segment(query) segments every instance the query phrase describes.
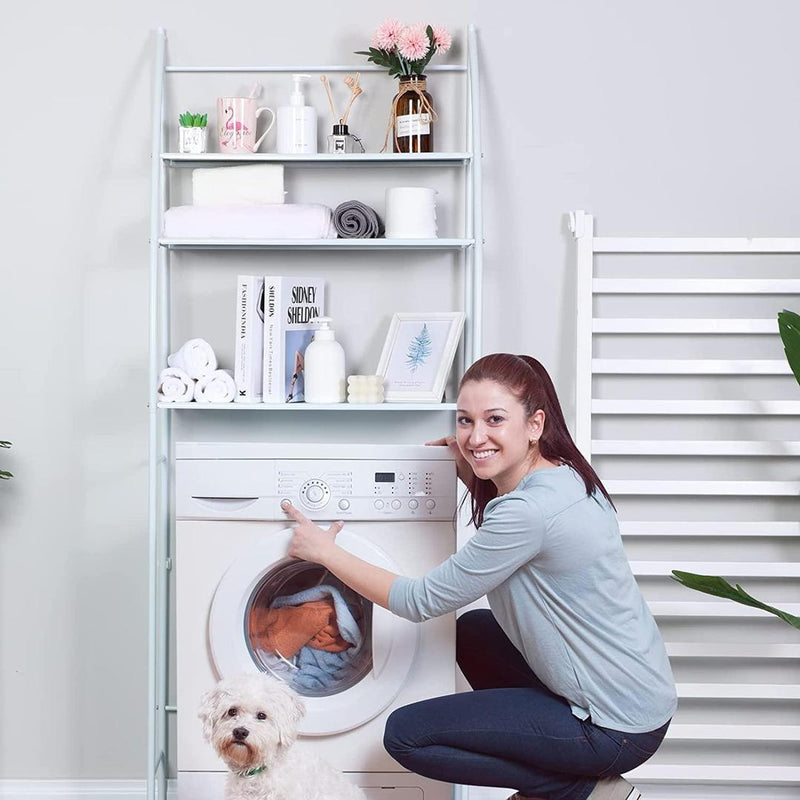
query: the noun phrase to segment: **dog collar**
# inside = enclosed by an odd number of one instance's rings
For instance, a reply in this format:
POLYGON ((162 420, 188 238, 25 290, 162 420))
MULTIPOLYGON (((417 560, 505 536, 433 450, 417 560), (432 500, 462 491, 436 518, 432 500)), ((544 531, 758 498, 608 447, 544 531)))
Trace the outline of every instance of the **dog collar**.
POLYGON ((266 766, 262 766, 255 769, 249 770, 243 773, 241 773, 242 777, 252 777, 262 772, 266 769, 266 766))

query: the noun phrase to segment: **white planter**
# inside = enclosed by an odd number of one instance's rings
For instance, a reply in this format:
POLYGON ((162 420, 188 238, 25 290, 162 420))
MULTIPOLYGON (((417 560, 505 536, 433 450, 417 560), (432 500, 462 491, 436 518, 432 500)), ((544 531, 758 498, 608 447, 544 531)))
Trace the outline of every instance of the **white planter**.
POLYGON ((207 137, 208 129, 204 127, 187 127, 179 126, 179 152, 198 154, 207 152, 207 137))

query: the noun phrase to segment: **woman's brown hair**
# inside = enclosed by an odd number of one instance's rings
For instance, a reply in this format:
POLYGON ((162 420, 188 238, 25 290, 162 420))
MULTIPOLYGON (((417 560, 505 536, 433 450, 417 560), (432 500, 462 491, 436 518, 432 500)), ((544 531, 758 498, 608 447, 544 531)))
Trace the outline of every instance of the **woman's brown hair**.
MULTIPOLYGON (((613 501, 594 470, 579 451, 568 430, 552 380, 543 365, 537 360, 529 356, 498 353, 482 357, 468 368, 461 380, 459 388, 468 382, 490 380, 506 387, 522 404, 528 418, 538 410, 543 410, 545 415, 544 429, 538 441, 539 450, 543 458, 561 464, 567 464, 580 475, 586 487, 587 496, 593 496, 598 489, 613 507, 613 501)), ((474 477, 469 487, 471 496, 471 522, 478 528, 482 523, 486 505, 497 496, 497 489, 492 481, 474 477)))

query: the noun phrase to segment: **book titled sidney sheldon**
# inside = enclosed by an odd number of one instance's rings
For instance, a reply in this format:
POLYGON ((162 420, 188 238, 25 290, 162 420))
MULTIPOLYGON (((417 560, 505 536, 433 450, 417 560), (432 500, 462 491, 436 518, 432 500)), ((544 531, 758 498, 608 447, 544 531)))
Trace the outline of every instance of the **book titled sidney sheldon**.
POLYGON ((264 332, 263 399, 264 403, 279 403, 302 402, 304 398, 304 359, 305 349, 312 339, 315 328, 310 320, 324 315, 325 281, 319 277, 304 277, 264 276, 264 332))

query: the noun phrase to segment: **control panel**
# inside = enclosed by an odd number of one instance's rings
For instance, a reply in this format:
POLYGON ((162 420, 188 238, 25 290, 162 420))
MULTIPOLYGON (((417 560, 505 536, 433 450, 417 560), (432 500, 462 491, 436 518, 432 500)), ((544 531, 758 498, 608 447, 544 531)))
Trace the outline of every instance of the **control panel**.
POLYGON ((453 462, 440 460, 428 462, 406 461, 363 461, 339 462, 327 461, 275 461, 275 485, 279 496, 278 501, 288 500, 305 513, 314 512, 313 517, 362 519, 452 519, 455 512, 456 496, 455 466, 453 462))
MULTIPOLYGON (((253 457, 197 458, 184 458, 176 460, 176 479, 175 502, 177 518, 269 520, 288 520, 280 502, 287 500, 309 517, 316 520, 452 520, 456 511, 457 485, 454 460, 442 457, 442 449, 413 446, 417 453, 434 450, 434 458, 371 457, 367 458, 281 458, 253 457)), ((401 446, 387 449, 395 451, 405 449, 401 446)))

